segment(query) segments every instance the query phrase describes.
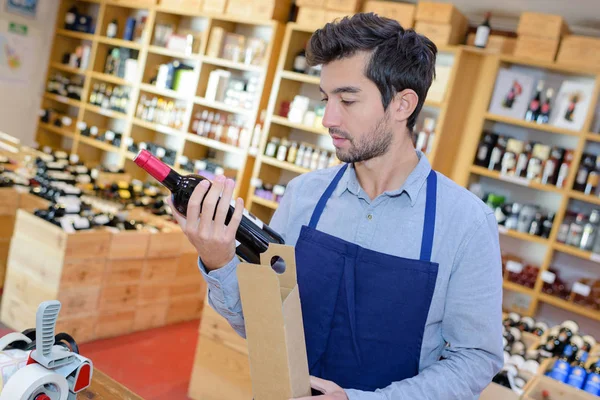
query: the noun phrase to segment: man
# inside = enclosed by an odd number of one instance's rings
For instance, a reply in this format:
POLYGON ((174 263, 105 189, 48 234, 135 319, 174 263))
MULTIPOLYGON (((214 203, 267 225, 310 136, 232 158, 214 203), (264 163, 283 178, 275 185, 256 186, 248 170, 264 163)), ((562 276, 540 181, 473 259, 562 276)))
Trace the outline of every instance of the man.
MULTIPOLYGON (((502 277, 497 227, 493 213, 478 198, 432 169, 425 156, 414 149, 411 135, 434 75, 436 50, 434 43, 410 30, 405 30, 395 21, 370 14, 357 14, 316 31, 308 43, 307 58, 311 65, 322 65, 321 92, 326 108, 323 120, 343 165, 304 174, 292 180, 270 226, 284 237, 286 244, 296 247, 297 269, 312 387, 325 394, 314 398, 334 400, 435 399, 476 399, 503 365, 501 318, 502 277)), ((218 176, 210 189, 200 184, 190 200, 187 220, 177 217, 200 256, 200 269, 208 283, 210 304, 244 337, 245 329, 236 274, 235 235, 244 203, 237 199, 235 216, 227 227, 223 222, 235 183, 218 176), (223 192, 214 221, 215 203, 223 192)))

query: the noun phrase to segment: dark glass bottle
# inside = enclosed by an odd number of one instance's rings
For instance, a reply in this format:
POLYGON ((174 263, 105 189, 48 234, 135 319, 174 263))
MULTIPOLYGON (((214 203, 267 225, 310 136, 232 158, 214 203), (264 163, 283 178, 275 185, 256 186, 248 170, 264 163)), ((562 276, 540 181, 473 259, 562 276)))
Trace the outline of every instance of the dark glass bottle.
POLYGON ((525 116, 525 120, 531 122, 536 121, 539 116, 542 98, 541 99, 544 86, 544 81, 540 80, 538 83, 535 97, 531 100, 527 111, 525 116))
MULTIPOLYGON (((159 160, 146 150, 141 150, 134 160, 137 165, 145 170, 163 185, 172 192, 173 204, 178 212, 186 216, 188 202, 196 186, 205 178, 199 175, 181 175, 159 160)), ((260 263, 260 254, 267 250, 269 243, 285 244, 283 238, 268 226, 249 213, 244 209, 244 214, 236 234, 236 239, 239 243, 236 248, 236 253, 247 262, 254 263, 260 263)), ((228 224, 235 210, 230 204, 225 223, 228 224)))

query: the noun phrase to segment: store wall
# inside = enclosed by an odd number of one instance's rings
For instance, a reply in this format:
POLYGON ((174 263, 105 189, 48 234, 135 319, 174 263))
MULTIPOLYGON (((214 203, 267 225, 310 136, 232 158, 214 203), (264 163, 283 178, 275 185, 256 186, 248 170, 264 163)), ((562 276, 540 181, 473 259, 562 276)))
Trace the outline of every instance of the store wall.
POLYGON ((44 87, 49 55, 51 48, 55 23, 59 2, 55 0, 40 0, 35 18, 28 18, 6 12, 5 7, 5 1, 0 2, 0 28, 4 29, 0 33, 6 32, 6 28, 10 22, 26 25, 28 29, 27 37, 31 50, 27 52, 28 57, 23 61, 27 63, 27 79, 21 80, 8 79, 4 74, 0 74, 0 130, 17 137, 24 143, 30 145, 34 143, 36 123, 36 116, 39 110, 44 87))

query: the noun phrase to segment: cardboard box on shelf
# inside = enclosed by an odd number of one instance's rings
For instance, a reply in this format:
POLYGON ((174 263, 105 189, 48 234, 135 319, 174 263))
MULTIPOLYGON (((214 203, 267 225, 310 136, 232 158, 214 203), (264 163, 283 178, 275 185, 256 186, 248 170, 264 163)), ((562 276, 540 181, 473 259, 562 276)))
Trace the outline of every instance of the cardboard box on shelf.
POLYGON ((323 26, 326 22, 326 11, 325 9, 309 7, 300 7, 297 14, 296 23, 301 26, 306 27, 317 29, 323 26))
POLYGON ((184 9, 187 11, 200 11, 202 8, 203 0, 159 0, 159 5, 166 8, 175 9, 184 9))
POLYGON ((287 21, 290 4, 290 0, 257 0, 250 2, 246 0, 229 0, 226 9, 226 14, 251 18, 257 20, 270 20, 287 21))
POLYGON ((523 12, 520 17, 517 29, 518 35, 558 40, 569 33, 569 28, 562 16, 549 14, 530 12, 523 12))
POLYGON ((325 0, 325 8, 329 10, 342 11, 347 12, 354 13, 360 10, 362 4, 362 0, 325 0))
POLYGON ((515 392, 508 388, 498 384, 492 382, 483 391, 480 396, 480 400, 519 400, 519 395, 515 392))
POLYGON ((463 43, 467 29, 467 22, 466 19, 459 25, 445 24, 420 21, 417 20, 414 28, 416 32, 425 36, 437 45, 455 45, 463 43))
POLYGON ((323 24, 323 25, 329 22, 333 22, 340 19, 344 18, 344 17, 353 15, 353 13, 351 13, 344 11, 326 10, 325 15, 325 20, 323 24))
POLYGON ((600 38, 572 35, 567 35, 562 40, 556 61, 559 63, 577 63, 578 65, 589 66, 600 66, 600 38))
POLYGON ((467 18, 451 3, 427 2, 418 2, 416 10, 415 20, 424 22, 455 25, 461 26, 467 18))
POLYGON ((549 397, 543 395, 542 392, 547 392, 552 400, 596 400, 599 398, 591 393, 587 393, 581 390, 543 375, 540 375, 533 379, 534 380, 527 385, 525 392, 521 398, 524 400, 541 400, 549 397))
POLYGON ((266 252, 261 255, 261 264, 240 263, 237 270, 242 306, 244 316, 254 400, 292 398, 310 396, 311 392, 307 357, 299 292, 296 275, 295 255, 293 247, 271 244, 266 252), (285 263, 285 271, 279 275, 271 266, 271 260, 279 256, 285 263))
POLYGON ((414 21, 416 9, 416 6, 412 4, 400 3, 388 1, 367 1, 363 7, 363 12, 373 12, 381 16, 397 20, 401 24, 403 28, 412 28, 414 25, 414 21))
MULTIPOLYGON (((499 35, 490 35, 488 41, 485 51, 490 53, 505 54, 513 54, 516 44, 517 39, 499 35)), ((474 46, 475 33, 468 34, 467 45, 474 46)))
POLYGON ((550 39, 527 36, 519 36, 517 39, 514 52, 514 55, 518 57, 529 58, 544 61, 552 62, 555 60, 559 45, 559 39, 550 39))
POLYGON ((202 7, 202 11, 209 13, 216 13, 214 14, 224 13, 226 9, 228 0, 204 0, 203 3, 202 7))

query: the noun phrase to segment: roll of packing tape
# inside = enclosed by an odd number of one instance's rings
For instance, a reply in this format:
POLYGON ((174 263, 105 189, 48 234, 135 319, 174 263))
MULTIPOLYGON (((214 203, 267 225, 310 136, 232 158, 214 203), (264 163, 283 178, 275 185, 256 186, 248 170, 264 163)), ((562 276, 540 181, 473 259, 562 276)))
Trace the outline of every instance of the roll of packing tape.
POLYGON ((48 370, 39 364, 32 364, 24 367, 17 371, 8 381, 0 394, 0 400, 31 400, 33 396, 41 393, 45 393, 53 400, 67 400, 69 392, 68 384, 65 378, 48 370), (43 385, 49 385, 45 389, 43 385))

